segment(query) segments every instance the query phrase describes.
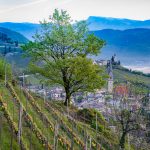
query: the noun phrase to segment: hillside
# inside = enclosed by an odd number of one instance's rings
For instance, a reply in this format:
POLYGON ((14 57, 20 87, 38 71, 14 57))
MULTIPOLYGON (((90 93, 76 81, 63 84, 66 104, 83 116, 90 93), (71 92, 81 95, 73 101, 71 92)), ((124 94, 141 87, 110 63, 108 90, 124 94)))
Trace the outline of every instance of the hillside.
POLYGON ((143 93, 147 93, 149 91, 150 87, 150 75, 146 75, 140 72, 132 71, 131 71, 126 68, 119 66, 113 66, 113 67, 114 83, 116 84, 127 83, 127 81, 131 83, 134 87, 134 89, 142 92, 143 93))
MULTIPOLYGON (((7 36, 5 37, 10 38, 10 41, 15 42, 13 41, 18 41, 18 43, 27 43, 28 41, 29 40, 22 35, 21 34, 14 31, 6 28, 0 27, 0 31, 1 39, 0 40, 2 40, 2 36, 7 36)), ((3 41, 6 42, 8 41, 3 41)))
MULTIPOLYGON (((50 101, 47 99, 44 100, 41 96, 32 93, 25 88, 22 88, 18 85, 13 82, 13 84, 7 83, 6 87, 4 86, 3 81, 0 81, 0 119, 2 119, 0 125, 3 129, 2 131, 0 127, 0 132, 2 139, 0 147, 1 148, 7 147, 9 150, 11 146, 14 149, 19 150, 17 139, 18 132, 19 114, 20 105, 22 105, 23 110, 22 123, 22 130, 21 147, 26 150, 27 149, 39 150, 50 149, 54 148, 54 138, 58 139, 57 140, 57 147, 61 150, 69 148, 70 149, 72 145, 75 150, 82 150, 87 143, 88 148, 92 147, 92 150, 96 150, 96 143, 95 136, 96 138, 95 121, 95 113, 99 114, 98 115, 98 150, 104 149, 105 150, 114 150, 118 149, 116 145, 118 144, 117 136, 113 133, 112 133, 107 125, 107 123, 101 114, 92 109, 88 109, 78 110, 76 107, 72 106, 68 109, 64 106, 62 102, 58 101, 50 101), (68 118, 68 111, 70 116, 68 118)), ((123 83, 128 79, 133 82, 140 83, 145 83, 142 85, 150 86, 150 77, 143 75, 139 75, 135 73, 129 71, 124 68, 119 68, 115 67, 114 70, 114 74, 115 82, 123 83)))
POLYGON ((17 32, 23 35, 27 38, 31 40, 33 35, 35 34, 36 30, 37 30, 41 27, 40 26, 39 24, 27 23, 19 23, 7 22, 3 22, 5 23, 0 23, 0 27, 4 27, 17 32))
POLYGON ((126 46, 128 48, 130 46, 135 46, 137 48, 139 46, 141 47, 139 48, 145 47, 145 50, 149 51, 150 44, 149 41, 150 43, 149 37, 150 39, 150 29, 143 29, 137 28, 135 29, 131 29, 120 31, 122 30, 116 30, 108 29, 96 31, 93 31, 94 34, 99 37, 105 40, 107 44, 121 46, 126 46))
MULTIPOLYGON (((100 121, 98 122, 99 126, 97 134, 98 138, 98 141, 95 140, 96 132, 95 127, 91 126, 88 122, 86 124, 87 118, 86 120, 74 118, 71 114, 76 114, 79 110, 75 108, 70 107, 69 111, 72 117, 68 117, 66 107, 62 103, 58 102, 44 101, 41 97, 34 95, 26 90, 25 88, 21 88, 17 85, 12 85, 8 82, 6 88, 1 81, 0 92, 0 112, 2 113, 3 121, 2 123, 6 125, 6 129, 1 133, 3 138, 6 134, 10 135, 6 139, 4 138, 0 145, 3 150, 5 146, 9 148, 14 147, 14 149, 18 149, 17 145, 16 143, 19 131, 18 125, 19 123, 19 109, 22 114, 22 135, 20 139, 20 144, 21 148, 26 150, 29 149, 38 150, 36 149, 42 150, 46 149, 50 150, 57 146, 57 149, 61 150, 74 148, 76 150, 83 150, 87 146, 88 148, 92 147, 92 150, 109 149, 116 149, 117 139, 114 141, 113 137, 115 136, 111 132, 102 116, 98 112, 98 117, 100 121), (12 133, 8 132, 9 128, 12 128, 12 133), (12 141, 10 145, 8 141, 12 141), (22 106, 21 108, 18 106, 22 106)), ((89 109, 89 113, 95 116, 95 111, 89 109)), ((80 111, 80 115, 84 112, 80 111)))
POLYGON ((29 58, 23 58, 22 56, 23 52, 20 46, 20 45, 24 44, 28 42, 28 39, 19 33, 16 32, 5 28, 0 27, 0 56, 5 56, 6 60, 12 65, 17 65, 17 67, 26 67, 28 63, 29 58))
POLYGON ((95 30, 110 29, 124 30, 126 29, 141 28, 150 28, 150 20, 141 21, 139 20, 122 19, 116 18, 102 17, 90 16, 87 20, 87 21, 89 28, 91 31, 95 30))
POLYGON ((100 38, 101 38, 106 41, 106 45, 102 50, 102 52, 99 57, 104 58, 109 58, 114 54, 116 54, 123 64, 124 65, 132 65, 145 66, 149 66, 150 62, 149 58, 150 56, 150 29, 143 29, 137 28, 139 29, 131 29, 120 31, 122 30, 116 30, 108 29, 96 31, 93 31, 94 34, 100 38))

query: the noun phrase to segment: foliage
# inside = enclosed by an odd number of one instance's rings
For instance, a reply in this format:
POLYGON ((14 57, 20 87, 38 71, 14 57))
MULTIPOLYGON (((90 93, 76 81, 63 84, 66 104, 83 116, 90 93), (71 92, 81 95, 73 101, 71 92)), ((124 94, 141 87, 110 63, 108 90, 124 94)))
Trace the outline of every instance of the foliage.
POLYGON ((125 148, 126 138, 129 133, 135 133, 142 130, 141 121, 143 121, 143 117, 140 114, 140 110, 137 105, 137 107, 134 107, 132 104, 133 99, 132 101, 126 97, 119 96, 115 96, 114 99, 115 99, 117 103, 114 103, 113 108, 114 115, 115 119, 116 120, 118 124, 117 127, 119 131, 120 136, 121 134, 119 141, 120 144, 119 145, 121 149, 123 149, 125 148))
POLYGON ((34 42, 31 42, 22 48, 29 53, 27 54, 32 56, 32 63, 31 68, 34 72, 38 72, 43 76, 47 78, 46 82, 50 84, 58 84, 64 87, 66 93, 66 97, 65 104, 70 103, 70 99, 72 94, 79 91, 93 91, 96 89, 100 89, 104 84, 104 79, 105 77, 103 71, 98 66, 93 64, 92 60, 88 59, 87 56, 94 55, 98 55, 105 42, 91 34, 88 33, 88 29, 85 21, 77 22, 73 25, 71 24, 71 19, 67 12, 62 10, 60 12, 56 9, 48 22, 45 21, 41 23, 41 33, 37 33, 34 37, 34 42))
POLYGON ((150 98, 149 93, 148 95, 144 97, 140 100, 142 100, 141 112, 141 116, 142 114, 145 119, 146 129, 146 136, 145 136, 147 143, 150 143, 150 110, 149 112, 150 108, 149 110, 150 102, 150 98))
POLYGON ((90 124, 91 127, 95 129, 96 129, 96 115, 97 113, 98 123, 98 131, 101 132, 104 130, 104 124, 106 123, 104 118, 101 113, 94 109, 84 108, 85 109, 78 110, 77 114, 81 121, 83 121, 89 124, 90 124))
POLYGON ((76 101, 79 103, 81 103, 83 99, 83 96, 79 96, 76 101))
POLYGON ((108 129, 107 122, 106 123, 105 119, 102 114, 98 111, 94 109, 84 108, 85 109, 78 110, 77 115, 79 119, 80 117, 80 121, 81 121, 90 125, 90 127, 94 129, 96 132, 96 113, 97 115, 97 132, 100 133, 97 137, 98 141, 101 141, 101 144, 107 149, 108 149, 112 146, 110 145, 116 146, 118 143, 118 139, 116 135, 113 135, 113 134, 109 128, 108 129), (114 141, 114 137, 116 138, 114 141))
MULTIPOLYGON (((3 110, 2 112, 2 107, 0 107, 0 132, 1 138, 0 145, 1 149, 5 148, 5 150, 10 150, 11 145, 10 141, 12 137, 13 136, 14 136, 13 138, 15 138, 15 137, 16 136, 12 135, 13 134, 12 129, 10 125, 4 115, 3 110)), ((18 150, 20 149, 18 144, 17 140, 13 140, 12 145, 12 149, 18 150)))
POLYGON ((9 65, 4 59, 0 58, 0 80, 4 80, 5 78, 5 69, 6 69, 7 80, 11 80, 12 79, 12 75, 10 63, 9 65), (7 68, 5 68, 5 67, 6 67, 7 68))

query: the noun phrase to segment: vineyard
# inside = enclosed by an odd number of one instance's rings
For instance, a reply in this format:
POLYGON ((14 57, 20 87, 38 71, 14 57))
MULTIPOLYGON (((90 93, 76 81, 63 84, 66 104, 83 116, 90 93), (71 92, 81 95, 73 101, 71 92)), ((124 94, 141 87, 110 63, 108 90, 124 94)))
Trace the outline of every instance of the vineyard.
MULTIPOLYGON (((14 149, 19 150, 17 149, 29 150, 27 149, 38 150, 53 150, 51 149, 60 150, 80 150, 89 149, 94 150, 99 149, 97 150, 106 149, 115 149, 115 143, 110 137, 110 140, 103 135, 103 133, 97 132, 87 124, 83 122, 76 120, 76 118, 68 115, 65 106, 60 107, 60 105, 56 102, 52 102, 34 94, 27 90, 26 88, 20 87, 17 85, 13 86, 11 83, 7 83, 6 86, 1 82, 0 89, 0 150, 14 149)), ((70 110, 71 113, 71 107, 70 110)))

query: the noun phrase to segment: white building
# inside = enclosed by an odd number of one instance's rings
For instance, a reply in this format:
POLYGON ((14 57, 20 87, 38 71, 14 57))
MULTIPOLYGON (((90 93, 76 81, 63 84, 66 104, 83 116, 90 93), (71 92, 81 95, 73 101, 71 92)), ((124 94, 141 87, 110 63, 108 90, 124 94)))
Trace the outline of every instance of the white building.
POLYGON ((101 66, 106 66, 107 64, 107 60, 94 60, 94 62, 93 63, 98 65, 101 66))

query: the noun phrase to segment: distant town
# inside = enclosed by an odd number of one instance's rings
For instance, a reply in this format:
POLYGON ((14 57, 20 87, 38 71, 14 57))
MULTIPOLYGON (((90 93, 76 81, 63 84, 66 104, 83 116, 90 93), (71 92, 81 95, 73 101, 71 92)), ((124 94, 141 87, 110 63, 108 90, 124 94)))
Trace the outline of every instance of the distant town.
MULTIPOLYGON (((93 63, 96 64, 100 66, 104 66, 106 67, 106 71, 108 75, 108 77, 106 87, 101 88, 103 89, 98 89, 93 93, 85 92, 87 93, 78 92, 72 95, 74 96, 71 97, 72 101, 72 104, 78 107, 79 108, 94 108, 96 109, 105 115, 109 113, 111 116, 111 112, 112 113, 110 109, 113 104, 115 103, 114 96, 114 92, 118 92, 116 91, 122 92, 126 94, 128 94, 128 91, 125 91, 126 86, 125 85, 114 87, 113 70, 112 64, 113 65, 120 65, 120 61, 115 60, 116 55, 114 54, 110 60, 94 60, 93 63), (109 105, 110 107, 107 106, 109 105)), ((65 92, 62 87, 58 86, 48 87, 41 85, 34 85, 30 84, 26 86, 27 89, 32 92, 38 94, 44 98, 49 100, 64 101, 65 99, 65 92)), ((139 108, 141 104, 141 102, 136 100, 138 99, 132 95, 128 98, 132 100, 130 104, 134 110, 134 108, 139 108)), ((23 75, 25 76, 20 76, 20 78, 24 78, 29 76, 27 75, 28 76, 23 75)), ((139 97, 139 99, 140 101, 141 97, 139 97)))

